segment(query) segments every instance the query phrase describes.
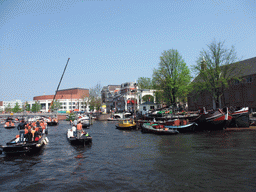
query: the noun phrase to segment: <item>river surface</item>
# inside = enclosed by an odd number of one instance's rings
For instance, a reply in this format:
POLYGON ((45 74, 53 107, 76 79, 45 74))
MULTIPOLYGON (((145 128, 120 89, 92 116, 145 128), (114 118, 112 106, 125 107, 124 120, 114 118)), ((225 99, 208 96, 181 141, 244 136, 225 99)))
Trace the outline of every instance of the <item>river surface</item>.
MULTIPOLYGON (((93 138, 91 146, 71 146, 66 138, 67 129, 71 127, 66 121, 62 121, 57 127, 49 127, 49 132, 48 136, 49 142, 39 154, 35 155, 7 156, 4 154, 0 154, 0 191, 103 191, 196 191, 256 191, 256 130, 230 131, 218 131, 171 135, 162 136, 158 135, 141 133, 140 131, 122 131, 115 128, 115 122, 101 122, 97 121, 87 130, 93 138)), ((0 144, 4 145, 18 133, 17 129, 6 129, 0 124, 0 144)))

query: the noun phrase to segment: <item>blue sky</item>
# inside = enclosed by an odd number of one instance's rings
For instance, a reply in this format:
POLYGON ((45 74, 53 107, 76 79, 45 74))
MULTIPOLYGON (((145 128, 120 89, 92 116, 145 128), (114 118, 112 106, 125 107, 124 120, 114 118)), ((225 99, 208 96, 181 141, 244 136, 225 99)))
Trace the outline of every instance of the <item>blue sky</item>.
POLYGON ((177 49, 189 67, 194 65, 201 50, 214 40, 225 41, 225 45, 229 48, 234 45, 238 55, 242 60, 255 57, 256 43, 255 38, 256 18, 256 2, 251 0, 246 1, 236 0, 227 1, 219 0, 167 0, 160 0, 156 1, 150 0, 108 0, 0 0, 0 101, 6 101, 18 99, 25 101, 33 100, 34 96, 54 94, 68 59, 70 60, 59 89, 76 87, 87 88, 93 87, 99 82, 102 86, 115 85, 136 80, 140 77, 152 77, 153 69, 158 67, 161 54, 164 50, 177 49))

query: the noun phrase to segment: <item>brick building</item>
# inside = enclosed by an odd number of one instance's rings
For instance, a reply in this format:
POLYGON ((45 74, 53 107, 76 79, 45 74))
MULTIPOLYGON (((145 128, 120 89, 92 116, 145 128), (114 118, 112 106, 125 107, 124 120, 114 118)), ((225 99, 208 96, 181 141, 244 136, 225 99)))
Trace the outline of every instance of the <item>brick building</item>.
MULTIPOLYGON (((224 106, 231 107, 249 107, 251 111, 256 111, 256 57, 241 61, 237 63, 231 64, 229 65, 237 65, 235 66, 237 69, 241 69, 239 77, 243 79, 241 81, 235 80, 229 83, 229 87, 225 90, 224 91, 223 97, 221 99, 221 104, 223 108, 224 106)), ((205 92, 200 94, 197 97, 189 95, 188 98, 188 110, 198 110, 199 108, 206 107, 206 109, 210 109, 214 108, 214 103, 211 94, 205 92)))
MULTIPOLYGON (((89 109, 89 105, 85 106, 84 101, 88 102, 89 93, 89 89, 77 88, 70 88, 72 89, 67 89, 59 90, 56 95, 55 99, 59 101, 61 105, 60 111, 75 110, 75 109, 81 111, 88 111, 89 109)), ((42 110, 40 111, 47 111, 50 109, 50 105, 54 97, 54 95, 43 95, 41 96, 37 96, 33 97, 33 102, 29 102, 27 103, 31 105, 32 108, 32 106, 35 102, 36 101, 40 103, 42 110)))

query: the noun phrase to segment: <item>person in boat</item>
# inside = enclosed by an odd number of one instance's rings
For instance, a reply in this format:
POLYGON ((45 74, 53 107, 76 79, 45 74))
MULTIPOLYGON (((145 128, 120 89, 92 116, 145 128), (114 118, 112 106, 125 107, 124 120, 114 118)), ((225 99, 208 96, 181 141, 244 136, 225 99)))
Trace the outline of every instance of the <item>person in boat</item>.
POLYGON ((77 125, 77 135, 79 139, 81 135, 83 128, 82 130, 82 125, 80 121, 77 125))
POLYGON ((34 137, 34 141, 38 141, 40 138, 41 134, 39 130, 39 128, 35 128, 34 137))
POLYGON ((36 122, 36 127, 40 127, 40 123, 38 119, 36 122))
POLYGON ((23 120, 20 121, 22 122, 18 124, 17 129, 20 130, 24 130, 26 125, 26 122, 23 120))
POLYGON ((9 122, 8 120, 5 124, 7 127, 11 124, 9 122))
POLYGON ((75 127, 76 125, 77 127, 77 120, 75 119, 73 123, 75 127))
POLYGON ((27 142, 32 142, 33 134, 32 136, 31 129, 28 129, 28 132, 24 135, 26 136, 24 136, 27 142))

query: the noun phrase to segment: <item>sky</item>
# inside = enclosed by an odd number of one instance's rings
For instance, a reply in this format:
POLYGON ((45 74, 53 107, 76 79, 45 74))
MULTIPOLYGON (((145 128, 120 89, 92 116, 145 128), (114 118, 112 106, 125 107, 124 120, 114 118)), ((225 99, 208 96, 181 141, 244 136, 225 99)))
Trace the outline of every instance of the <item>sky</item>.
POLYGON ((68 59, 70 59, 61 83, 59 90, 77 87, 88 89, 95 87, 98 82, 101 86, 114 85, 119 85, 123 83, 137 81, 139 77, 152 77, 153 69, 158 69, 161 53, 170 49, 176 49, 180 54, 190 69, 195 65, 201 51, 214 40, 219 41, 225 41, 225 46, 230 49, 233 44, 237 53, 238 58, 243 60, 255 57, 256 43, 256 10, 256 3, 252 0, 158 0, 34 0, 0 0, 0 101, 10 101, 15 100, 32 101, 34 96, 47 95, 54 95, 68 59))

